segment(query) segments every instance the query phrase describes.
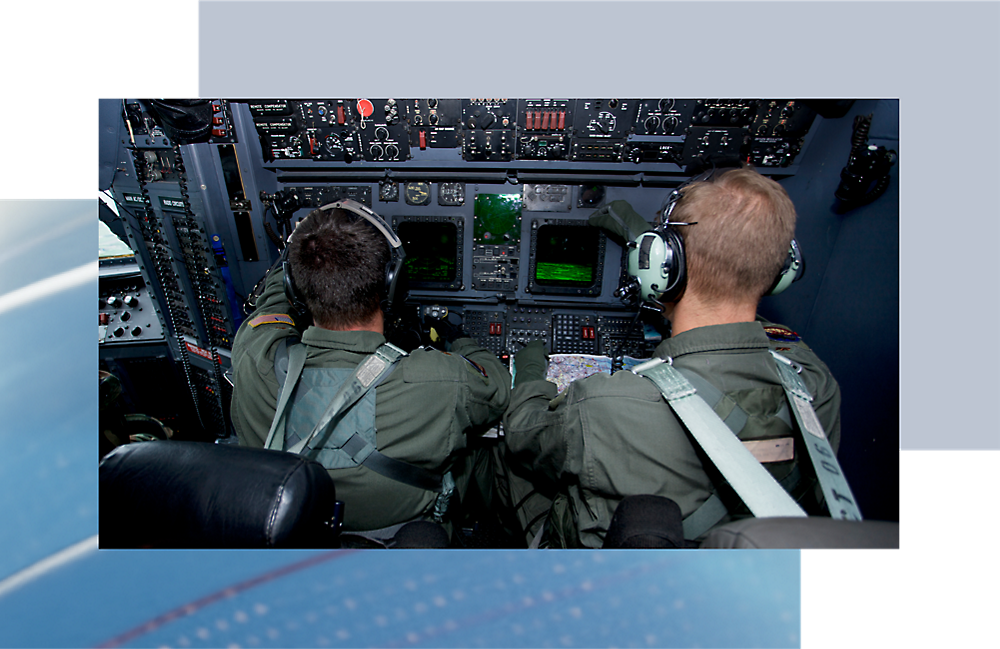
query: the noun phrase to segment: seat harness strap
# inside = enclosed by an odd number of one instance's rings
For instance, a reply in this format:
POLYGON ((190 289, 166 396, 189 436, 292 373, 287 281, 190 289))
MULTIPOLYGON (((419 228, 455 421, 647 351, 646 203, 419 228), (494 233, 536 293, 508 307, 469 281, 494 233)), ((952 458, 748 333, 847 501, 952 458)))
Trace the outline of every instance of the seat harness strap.
MULTIPOLYGON (((344 452, 358 465, 362 465, 388 478, 422 489, 439 493, 435 508, 434 519, 439 522, 443 520, 455 485, 450 471, 441 476, 420 467, 384 455, 356 432, 338 427, 345 414, 371 390, 381 383, 393 370, 397 361, 408 354, 390 343, 385 343, 364 359, 340 386, 321 418, 317 421, 308 435, 286 451, 314 459, 328 443, 344 452), (318 441, 310 446, 313 439, 318 441)), ((286 422, 292 393, 301 375, 307 353, 306 344, 293 344, 288 352, 288 368, 265 447, 274 450, 284 450, 286 422)), ((280 346, 276 354, 276 374, 281 382, 279 366, 282 362, 283 351, 280 346)))
POLYGON ((813 398, 799 375, 801 368, 789 359, 774 351, 769 350, 775 360, 787 398, 799 427, 821 487, 832 518, 855 520, 862 520, 861 514, 852 492, 842 471, 825 433, 811 404, 813 398))
POLYGON ((744 446, 721 419, 698 394, 689 381, 667 361, 656 358, 633 368, 633 373, 651 379, 691 434, 750 510, 757 517, 802 517, 807 516, 803 510, 744 446))

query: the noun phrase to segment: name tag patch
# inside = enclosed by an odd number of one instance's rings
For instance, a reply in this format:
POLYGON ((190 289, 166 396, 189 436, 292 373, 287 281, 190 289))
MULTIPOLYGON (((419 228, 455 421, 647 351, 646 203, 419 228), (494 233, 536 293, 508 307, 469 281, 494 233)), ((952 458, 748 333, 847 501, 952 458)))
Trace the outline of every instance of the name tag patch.
POLYGON ((760 463, 770 463, 790 460, 794 459, 794 440, 790 437, 773 439, 744 441, 742 443, 760 463))

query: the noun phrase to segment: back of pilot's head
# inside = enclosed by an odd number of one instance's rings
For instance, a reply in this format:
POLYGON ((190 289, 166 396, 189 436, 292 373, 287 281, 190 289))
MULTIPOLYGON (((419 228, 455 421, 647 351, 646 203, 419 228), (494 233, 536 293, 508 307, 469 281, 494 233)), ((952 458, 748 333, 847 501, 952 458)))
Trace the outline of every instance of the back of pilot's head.
POLYGON ((385 236, 366 220, 342 209, 316 210, 310 213, 296 228, 289 244, 289 259, 296 291, 308 307, 316 324, 323 327, 334 329, 369 321, 380 308, 380 301, 383 297, 386 267, 390 258, 390 249, 385 236))
POLYGON ((788 253, 790 243, 794 235, 796 216, 794 205, 781 185, 748 167, 723 172, 710 181, 694 183, 682 190, 682 197, 669 220, 677 222, 698 222, 694 225, 679 227, 684 237, 687 260, 687 290, 697 292, 704 300, 724 302, 758 300, 769 290, 780 271, 788 253))

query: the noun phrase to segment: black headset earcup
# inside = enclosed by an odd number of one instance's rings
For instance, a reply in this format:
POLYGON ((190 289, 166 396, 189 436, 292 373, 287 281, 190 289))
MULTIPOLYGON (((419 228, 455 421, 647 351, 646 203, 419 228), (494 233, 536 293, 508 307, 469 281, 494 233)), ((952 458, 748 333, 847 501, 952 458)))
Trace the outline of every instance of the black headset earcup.
POLYGON ((405 255, 400 248, 399 252, 393 251, 391 259, 386 268, 384 294, 384 310, 388 312, 398 308, 401 303, 405 300, 408 290, 404 265, 405 255))
POLYGON ((291 271, 291 265, 289 260, 285 260, 282 264, 283 274, 283 286, 285 295, 297 313, 303 318, 308 317, 309 313, 308 308, 295 287, 291 271))

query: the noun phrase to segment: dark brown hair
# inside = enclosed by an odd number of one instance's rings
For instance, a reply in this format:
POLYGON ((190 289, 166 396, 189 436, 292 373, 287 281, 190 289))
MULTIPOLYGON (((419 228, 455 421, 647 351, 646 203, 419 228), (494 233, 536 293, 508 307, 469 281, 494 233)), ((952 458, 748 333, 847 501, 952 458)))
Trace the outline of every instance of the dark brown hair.
POLYGON ((308 307, 316 324, 327 329, 341 329, 370 320, 379 309, 384 290, 385 271, 390 258, 389 245, 383 234, 366 220, 342 209, 317 210, 310 213, 296 228, 289 244, 289 256, 294 284, 299 295, 308 307))

